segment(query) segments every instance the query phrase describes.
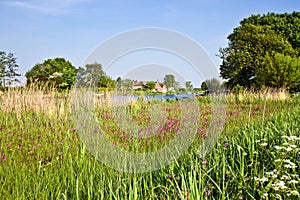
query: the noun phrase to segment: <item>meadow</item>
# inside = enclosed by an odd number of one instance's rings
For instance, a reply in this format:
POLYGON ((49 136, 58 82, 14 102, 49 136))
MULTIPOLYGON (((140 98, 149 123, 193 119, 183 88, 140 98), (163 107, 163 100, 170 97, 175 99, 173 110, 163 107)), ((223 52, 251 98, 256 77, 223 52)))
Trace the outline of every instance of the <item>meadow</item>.
MULTIPOLYGON (((53 90, 47 90, 30 87, 22 89, 12 89, 0 93, 0 199, 164 199, 289 199, 299 199, 300 181, 299 175, 300 141, 300 96, 289 94, 283 90, 244 91, 238 94, 230 94, 224 97, 226 105, 225 109, 224 128, 212 150, 203 156, 200 152, 202 142, 207 136, 212 117, 212 103, 209 96, 199 98, 196 102, 199 108, 199 115, 192 120, 198 120, 196 137, 190 147, 172 164, 158 170, 144 173, 136 173, 120 172, 102 163, 88 151, 87 147, 83 144, 72 113, 73 109, 70 93, 61 94, 53 90)), ((153 151, 167 145, 183 126, 180 102, 175 101, 165 102, 146 102, 142 100, 123 107, 133 120, 141 126, 151 123, 151 106, 159 105, 163 108, 165 115, 165 121, 155 135, 149 138, 131 137, 122 131, 113 113, 108 99, 99 103, 95 103, 95 108, 100 127, 106 130, 108 136, 112 142, 128 151, 137 152, 153 151)))

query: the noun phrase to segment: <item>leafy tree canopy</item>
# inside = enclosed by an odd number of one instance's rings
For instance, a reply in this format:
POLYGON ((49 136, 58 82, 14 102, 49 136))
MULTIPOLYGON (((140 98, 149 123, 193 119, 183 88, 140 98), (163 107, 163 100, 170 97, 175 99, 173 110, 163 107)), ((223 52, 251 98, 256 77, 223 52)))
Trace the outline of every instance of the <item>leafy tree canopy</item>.
POLYGON ((98 82, 98 86, 101 88, 103 88, 112 89, 116 87, 116 81, 115 81, 111 78, 108 76, 105 75, 101 76, 98 82))
POLYGON ((201 83, 201 90, 206 91, 204 90, 208 90, 208 88, 206 82, 207 81, 205 81, 201 83))
POLYGON ((98 63, 95 62, 95 63, 85 65, 85 67, 79 67, 77 75, 77 80, 76 85, 82 87, 93 87, 97 86, 98 83, 100 78, 105 74, 102 68, 102 65, 98 63))
POLYGON ((76 77, 77 69, 68 61, 67 61, 63 58, 57 58, 53 59, 48 59, 41 63, 36 64, 32 69, 25 74, 25 75, 27 79, 27 84, 29 84, 33 82, 41 83, 43 84, 47 83, 57 88, 62 89, 70 89, 75 82, 76 81, 76 77))
POLYGON ((155 86, 157 84, 153 81, 148 81, 146 84, 147 87, 151 92, 154 88, 155 90, 155 86))
MULTIPOLYGON (((222 78, 227 79, 227 86, 232 89, 235 85, 239 85, 243 87, 257 87, 259 88, 263 86, 280 87, 285 87, 290 88, 295 87, 299 84, 289 79, 295 79, 295 75, 299 80, 298 73, 290 73, 280 74, 280 76, 284 76, 284 84, 274 80, 279 78, 274 76, 278 76, 278 74, 287 65, 280 57, 283 56, 297 61, 300 54, 300 13, 295 12, 291 14, 279 14, 269 13, 265 15, 253 15, 248 18, 242 20, 239 27, 235 28, 233 32, 228 37, 229 42, 227 48, 221 48, 219 56, 223 60, 220 69, 222 78), (278 73, 272 73, 270 72, 276 70, 278 73), (271 79, 274 81, 266 81, 271 79)), ((295 62, 291 62, 290 68, 296 69, 300 67, 291 67, 299 64, 291 64, 295 62)))
POLYGON ((191 81, 186 81, 185 83, 186 91, 190 92, 193 91, 193 86, 191 81))
POLYGON ((300 12, 294 12, 292 13, 286 13, 282 14, 270 13, 263 15, 257 14, 259 15, 251 15, 250 17, 243 19, 240 23, 242 26, 248 24, 267 26, 270 26, 272 30, 273 30, 278 34, 282 35, 283 36, 287 39, 294 49, 298 49, 297 50, 299 54, 300 48, 300 12))
POLYGON ((213 79, 204 80, 206 81, 202 82, 201 87, 202 91, 203 90, 217 91, 223 89, 223 84, 216 78, 211 78, 213 79))
POLYGON ((170 74, 166 75, 165 74, 164 81, 164 82, 168 91, 169 91, 170 88, 174 88, 176 85, 176 81, 174 75, 170 74))

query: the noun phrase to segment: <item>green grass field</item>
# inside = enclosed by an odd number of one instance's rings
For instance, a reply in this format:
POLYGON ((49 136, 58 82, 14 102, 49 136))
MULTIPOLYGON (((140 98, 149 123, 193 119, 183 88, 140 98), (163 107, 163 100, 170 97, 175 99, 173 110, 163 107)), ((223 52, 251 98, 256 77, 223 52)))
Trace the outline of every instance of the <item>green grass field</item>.
MULTIPOLYGON (((285 93, 273 92, 246 92, 240 95, 230 95, 226 97, 226 110, 225 127, 213 149, 203 158, 199 153, 201 142, 207 133, 211 117, 210 100, 208 96, 196 100, 200 109, 199 114, 194 120, 199 120, 199 124, 197 136, 192 144, 179 159, 172 164, 156 171, 141 173, 120 172, 105 165, 92 156, 81 141, 73 119, 72 108, 68 94, 63 97, 55 92, 47 92, 31 89, 25 90, 10 91, 0 94, 0 199, 133 199, 255 199, 299 199, 300 181, 299 175, 300 145, 300 96, 290 96, 285 93)), ((120 131, 118 125, 110 114, 110 107, 106 105, 97 107, 99 124, 102 128, 107 127, 109 138, 118 145, 127 150, 143 152, 159 148, 168 143, 180 128, 180 110, 177 102, 164 103, 156 102, 169 112, 166 119, 173 123, 168 127, 162 127, 161 132, 149 140, 146 146, 143 140, 125 137, 115 137, 120 131)), ((139 102, 130 106, 128 110, 132 118, 142 125, 149 120, 149 107, 153 104, 139 102)))

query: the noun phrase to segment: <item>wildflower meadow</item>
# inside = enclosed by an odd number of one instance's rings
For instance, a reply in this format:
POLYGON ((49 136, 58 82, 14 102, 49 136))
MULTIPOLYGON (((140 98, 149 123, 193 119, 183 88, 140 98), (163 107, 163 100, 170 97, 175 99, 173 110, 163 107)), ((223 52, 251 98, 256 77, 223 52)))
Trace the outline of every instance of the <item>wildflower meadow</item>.
POLYGON ((127 199, 131 200, 142 199, 276 199, 299 199, 300 181, 299 175, 300 141, 300 95, 290 94, 283 90, 244 91, 237 94, 228 94, 224 96, 225 104, 224 126, 214 145, 209 152, 202 154, 201 149, 202 142, 211 134, 209 127, 212 123, 212 102, 210 96, 203 96, 191 102, 191 112, 195 112, 194 105, 198 108, 196 115, 183 115, 182 101, 189 105, 188 100, 154 101, 139 100, 117 107, 112 107, 109 102, 109 95, 100 101, 95 99, 95 115, 100 129, 105 131, 105 136, 115 145, 127 151, 138 153, 149 152, 162 148, 170 143, 180 132, 189 133, 189 129, 183 122, 193 121, 198 126, 190 129, 196 133, 192 143, 179 157, 168 165, 153 171, 134 173, 116 170, 97 159, 83 142, 73 113, 74 109, 71 100, 72 91, 61 93, 54 90, 30 87, 19 89, 11 89, 0 93, 0 199, 127 199), (143 137, 152 131, 134 129, 129 122, 120 121, 115 109, 120 109, 136 124, 142 127, 152 123, 155 130, 151 136, 143 137), (151 108, 159 105, 161 112, 153 112, 151 108), (133 136, 127 133, 133 130, 138 133, 133 136))

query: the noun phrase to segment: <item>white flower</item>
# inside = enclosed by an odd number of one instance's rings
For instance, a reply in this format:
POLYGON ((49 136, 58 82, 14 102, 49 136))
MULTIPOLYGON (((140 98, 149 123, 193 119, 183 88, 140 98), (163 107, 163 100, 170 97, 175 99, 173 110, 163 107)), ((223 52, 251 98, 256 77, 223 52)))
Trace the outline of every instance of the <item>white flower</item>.
POLYGON ((268 181, 268 178, 264 177, 262 178, 254 177, 254 180, 262 182, 262 183, 268 181))
POLYGON ((278 194, 276 194, 275 197, 277 199, 282 199, 282 197, 278 194))
POLYGON ((283 161, 288 164, 286 165, 284 165, 284 167, 289 168, 295 168, 298 166, 296 164, 287 159, 286 159, 284 160, 283 161))
POLYGON ((271 185, 273 186, 275 191, 279 190, 280 188, 282 190, 288 188, 285 186, 285 182, 284 181, 280 181, 274 184, 271 185))
POLYGON ((289 141, 295 141, 300 139, 296 136, 282 136, 282 138, 285 138, 289 141))
POLYGON ((262 183, 268 181, 268 178, 264 177, 259 180, 262 182, 262 183))
POLYGON ((261 143, 260 146, 263 147, 267 146, 269 144, 265 142, 263 143, 261 143))
POLYGON ((300 138, 296 136, 290 136, 290 140, 293 141, 299 140, 300 138))
POLYGON ((277 185, 278 186, 282 188, 283 187, 285 187, 285 182, 284 181, 280 181, 276 183, 277 185))
POLYGON ((290 168, 293 169, 297 167, 296 165, 292 165, 288 164, 283 166, 286 168, 290 168))
POLYGON ((267 172, 264 174, 269 175, 273 175, 273 171, 271 172, 267 172))
POLYGON ((298 148, 297 147, 296 145, 291 144, 288 146, 294 149, 298 148))
POLYGON ((297 184, 299 182, 296 180, 292 180, 287 183, 291 184, 297 184))
POLYGON ((299 196, 299 192, 295 190, 294 190, 290 192, 292 193, 291 194, 295 196, 299 196))
POLYGON ((277 145, 273 147, 277 150, 281 150, 286 147, 277 146, 277 145))
POLYGON ((293 150, 291 147, 287 147, 286 150, 288 152, 289 152, 293 150))
POLYGON ((293 164, 295 163, 293 163, 288 159, 287 159, 282 160, 286 163, 293 164))
POLYGON ((268 193, 264 193, 263 195, 262 193, 262 198, 264 198, 268 197, 268 193))
POLYGON ((286 175, 284 175, 280 178, 282 180, 287 179, 285 180, 290 180, 290 177, 286 175))

